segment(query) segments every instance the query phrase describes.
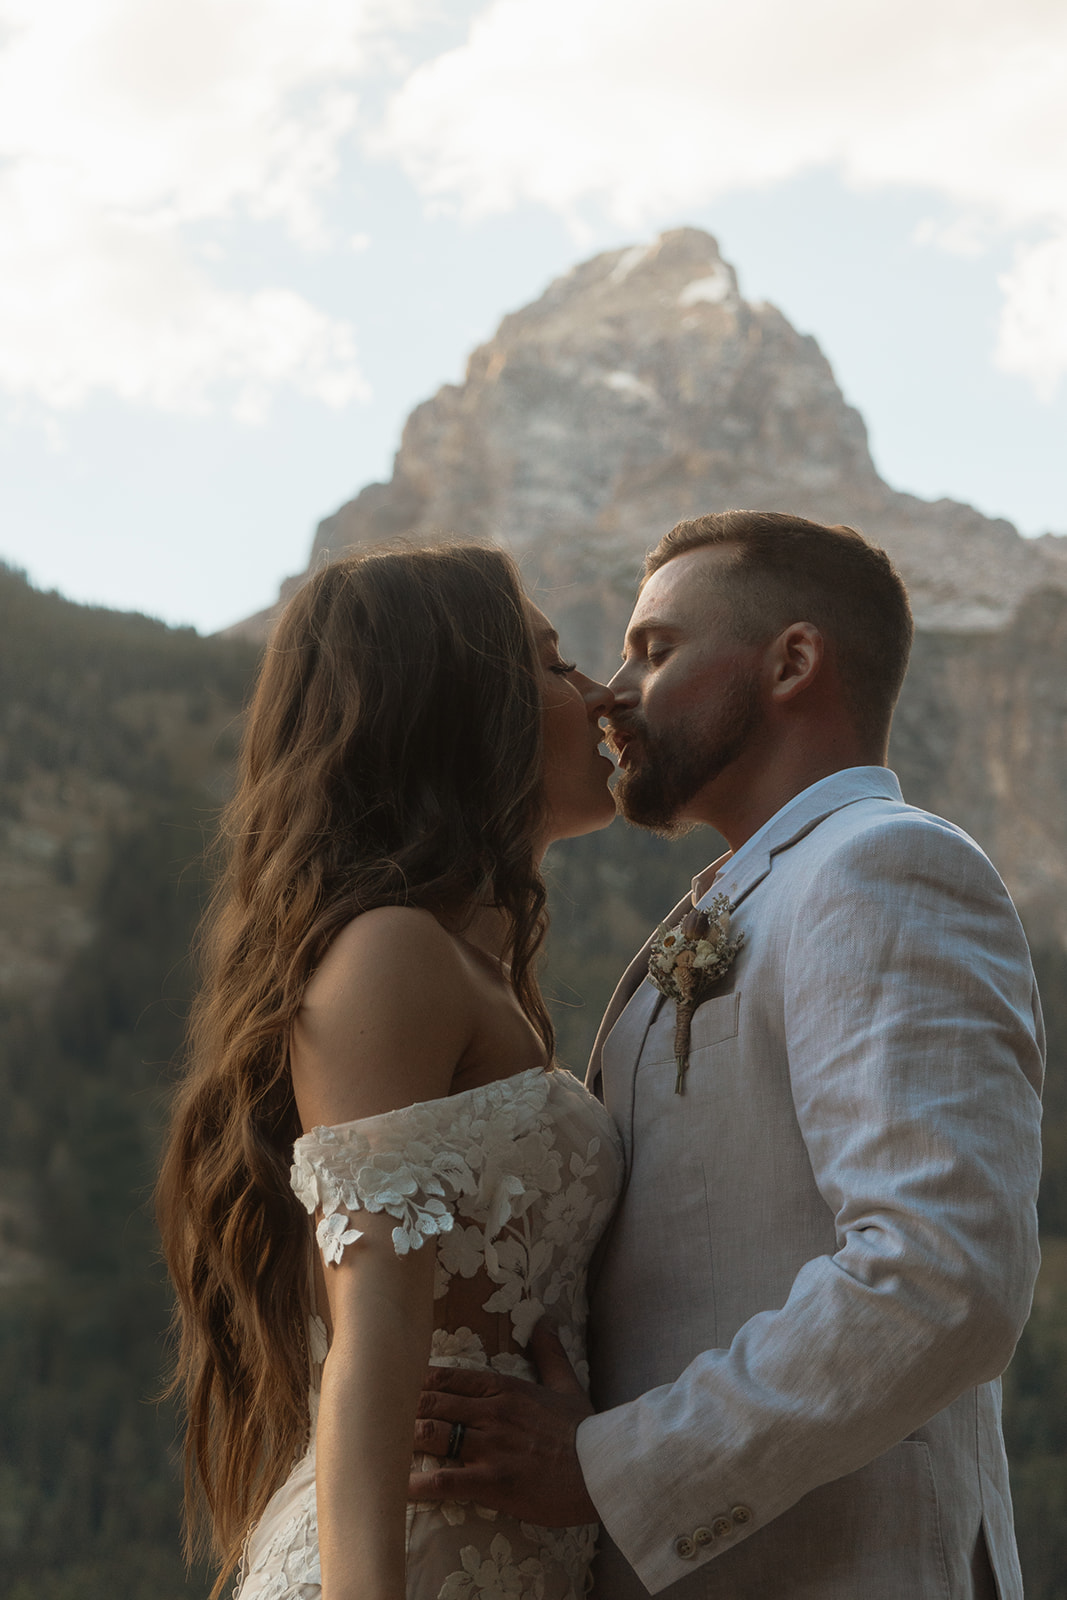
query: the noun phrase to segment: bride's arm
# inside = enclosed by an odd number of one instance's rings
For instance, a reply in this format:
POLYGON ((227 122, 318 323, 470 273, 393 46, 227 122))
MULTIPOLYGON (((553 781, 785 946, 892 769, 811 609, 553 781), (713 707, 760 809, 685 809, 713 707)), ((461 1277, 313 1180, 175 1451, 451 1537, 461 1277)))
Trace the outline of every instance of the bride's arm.
POLYGON ((367 1218, 365 1236, 340 1264, 327 1270, 327 1285, 335 1332, 323 1371, 316 1458, 317 1498, 323 1600, 405 1600, 404 1528, 411 1441, 420 1380, 430 1349, 434 1249, 431 1244, 399 1260, 391 1244, 392 1219, 381 1214, 367 1218))
MULTIPOLYGON (((359 1210, 348 1225, 363 1232, 325 1272, 332 1338, 324 1368, 317 1438, 317 1495, 323 1600, 405 1600, 405 1508, 415 1412, 432 1333, 434 1247, 432 1241, 400 1258, 393 1247, 394 1218, 359 1210)), ((473 1005, 468 976, 451 939, 427 913, 401 908, 383 908, 360 918, 341 932, 309 986, 292 1041, 293 1083, 304 1129, 354 1121, 447 1094, 473 1029, 473 1005)))

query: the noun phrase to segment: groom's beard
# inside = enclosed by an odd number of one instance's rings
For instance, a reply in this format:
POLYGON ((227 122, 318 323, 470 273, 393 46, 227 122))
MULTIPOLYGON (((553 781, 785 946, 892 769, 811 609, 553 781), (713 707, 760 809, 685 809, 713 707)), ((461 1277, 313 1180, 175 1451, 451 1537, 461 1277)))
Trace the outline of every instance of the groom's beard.
POLYGON ((651 734, 641 718, 619 718, 620 724, 632 738, 627 747, 629 766, 620 769, 614 790, 617 808, 628 821, 669 838, 680 837, 697 825, 694 819, 681 820, 679 814, 696 795, 740 756, 760 723, 759 685, 754 676, 738 673, 724 688, 713 710, 701 717, 695 717, 660 734, 651 734))

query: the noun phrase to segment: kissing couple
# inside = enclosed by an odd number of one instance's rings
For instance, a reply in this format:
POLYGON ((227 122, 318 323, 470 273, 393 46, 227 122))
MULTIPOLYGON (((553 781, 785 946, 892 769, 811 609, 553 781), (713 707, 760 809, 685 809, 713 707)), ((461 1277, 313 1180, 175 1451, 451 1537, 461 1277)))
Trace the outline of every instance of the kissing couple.
POLYGON ((649 554, 616 677, 603 686, 560 657, 557 635, 500 550, 467 544, 377 550, 321 568, 291 602, 266 650, 221 837, 223 867, 202 938, 201 983, 158 1190, 160 1224, 178 1301, 191 1550, 201 1536, 240 1600, 582 1600, 642 1600, 1022 1600, 1000 1419, 999 1379, 1026 1319, 1036 1272, 1042 1023, 1026 941, 1006 889, 982 851, 953 824, 905 804, 885 755, 913 631, 906 591, 885 553, 853 530, 774 513, 729 512, 679 523, 649 554), (549 843, 609 825, 617 805, 632 823, 666 833, 708 824, 731 848, 701 875, 624 974, 598 1034, 585 1086, 554 1062, 552 1025, 535 976, 547 915, 539 863, 549 843), (613 795, 602 724, 620 765, 613 795))

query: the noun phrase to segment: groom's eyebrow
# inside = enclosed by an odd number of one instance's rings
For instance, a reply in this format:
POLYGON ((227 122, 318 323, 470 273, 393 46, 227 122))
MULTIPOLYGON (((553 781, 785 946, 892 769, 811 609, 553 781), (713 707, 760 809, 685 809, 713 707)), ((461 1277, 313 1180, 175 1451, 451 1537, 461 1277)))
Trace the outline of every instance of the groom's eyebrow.
POLYGON ((627 647, 634 645, 649 633, 654 631, 665 632, 677 632, 676 625, 654 616, 643 619, 628 629, 625 636, 623 649, 621 655, 625 661, 627 647))

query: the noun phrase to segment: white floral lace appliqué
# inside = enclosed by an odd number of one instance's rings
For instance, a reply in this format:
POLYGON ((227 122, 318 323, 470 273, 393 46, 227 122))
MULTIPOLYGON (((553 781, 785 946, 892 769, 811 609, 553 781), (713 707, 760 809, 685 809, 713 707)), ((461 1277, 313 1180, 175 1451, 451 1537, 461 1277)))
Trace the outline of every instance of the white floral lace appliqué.
MULTIPOLYGON (((359 1212, 384 1212, 394 1219, 393 1245, 400 1256, 437 1240, 435 1296, 442 1299, 454 1279, 485 1281, 471 1287, 485 1312, 507 1317, 517 1349, 486 1348, 484 1337, 467 1326, 434 1329, 430 1360, 437 1365, 487 1369, 530 1380, 536 1373, 522 1351, 538 1318, 548 1310, 581 1381, 588 1383, 583 1341, 587 1310, 585 1276, 591 1251, 607 1222, 621 1176, 621 1151, 610 1120, 568 1073, 535 1070, 448 1098, 305 1134, 295 1145, 291 1185, 307 1211, 321 1215, 316 1234, 326 1262, 336 1262, 364 1236, 356 1224, 359 1212)), ((451 1558, 460 1565, 444 1578, 437 1600, 569 1600, 581 1593, 595 1545, 595 1528, 545 1530, 502 1517, 475 1504, 454 1502, 408 1508, 423 1529, 446 1526, 467 1539, 451 1558)), ((276 1600, 315 1594, 317 1555, 313 1522, 291 1518, 272 1543, 270 1567, 286 1575, 276 1600)), ((320 1363, 327 1351, 324 1326, 308 1335, 313 1360, 320 1363)))
POLYGON ((450 1575, 439 1591, 438 1600, 542 1600, 544 1593, 544 1569, 541 1561, 534 1556, 516 1560, 511 1543, 500 1533, 491 1540, 488 1555, 473 1545, 464 1547, 460 1554, 462 1569, 450 1575))
MULTIPOLYGON (((327 1263, 340 1262, 345 1249, 364 1235, 352 1224, 355 1213, 383 1211, 397 1220, 392 1243, 400 1256, 435 1237, 439 1239, 435 1292, 440 1298, 453 1275, 469 1278, 483 1270, 496 1288, 484 1305, 486 1312, 509 1314, 517 1344, 525 1346, 534 1325, 575 1274, 566 1248, 559 1263, 553 1263, 561 1228, 552 1237, 536 1238, 530 1213, 535 1203, 560 1193, 563 1157, 554 1144, 552 1122, 546 1115, 548 1075, 537 1071, 488 1084, 455 1097, 416 1105, 359 1122, 315 1129, 296 1142, 291 1186, 309 1213, 321 1211, 316 1237, 327 1263), (532 1284, 544 1280, 544 1294, 532 1293, 532 1284)), ((568 1226, 602 1225, 604 1209, 578 1179, 593 1175, 599 1140, 593 1139, 573 1172, 562 1210, 568 1226)))

